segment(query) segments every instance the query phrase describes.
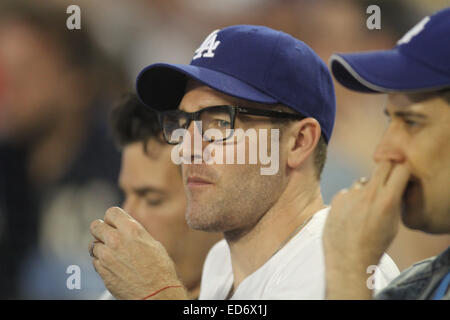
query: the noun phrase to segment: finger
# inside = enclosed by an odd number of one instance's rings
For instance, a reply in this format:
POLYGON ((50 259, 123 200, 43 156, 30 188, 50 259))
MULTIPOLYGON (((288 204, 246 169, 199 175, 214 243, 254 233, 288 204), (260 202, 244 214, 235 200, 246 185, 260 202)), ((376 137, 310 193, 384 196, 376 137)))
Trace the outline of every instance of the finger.
POLYGON ((101 243, 101 242, 97 240, 93 240, 89 242, 89 253, 91 257, 94 257, 93 251, 94 247, 97 243, 101 243))
POLYGON ((99 263, 98 259, 94 257, 93 260, 92 264, 93 263, 94 270, 98 273, 99 273, 98 268, 97 270, 97 266, 99 263))
POLYGON ((108 233, 111 233, 115 229, 103 221, 99 219, 98 219, 94 221, 93 221, 90 226, 90 231, 91 233, 95 238, 103 243, 107 243, 108 235, 108 233))
POLYGON ((382 161, 376 168, 368 184, 369 187, 374 187, 378 188, 384 185, 391 171, 393 165, 392 162, 388 161, 382 161))
POLYGON ((93 257, 92 249, 93 250, 94 241, 90 241, 89 243, 88 250, 91 257, 93 257))
MULTIPOLYGON (((341 189, 338 193, 333 196, 331 203, 331 208, 338 207, 341 203, 345 202, 345 198, 346 200, 349 196, 349 190, 347 189, 341 189)), ((334 213, 334 210, 330 210, 333 211, 334 213)))
POLYGON ((97 259, 102 260, 103 254, 102 256, 102 251, 103 253, 106 247, 105 244, 101 243, 102 242, 97 242, 96 244, 95 242, 92 248, 92 256, 97 259))
POLYGON ((127 214, 124 210, 118 207, 111 207, 106 211, 104 219, 107 224, 117 229, 119 229, 123 226, 127 224, 130 220, 134 220, 131 216, 127 214))
POLYGON ((369 181, 367 177, 362 177, 357 181, 363 185, 366 185, 369 181))
POLYGON ((352 184, 351 189, 357 190, 360 189, 364 186, 364 184, 361 180, 361 179, 356 181, 352 184))
POLYGON ((114 264, 113 254, 108 247, 101 243, 94 245, 94 253, 93 264, 95 269, 100 276, 105 280, 105 274, 110 276, 115 273, 113 271, 115 263, 114 264))
POLYGON ((387 182, 386 181, 385 190, 386 192, 393 195, 397 201, 400 201, 408 182, 411 175, 410 171, 406 165, 398 165, 394 166, 387 182))

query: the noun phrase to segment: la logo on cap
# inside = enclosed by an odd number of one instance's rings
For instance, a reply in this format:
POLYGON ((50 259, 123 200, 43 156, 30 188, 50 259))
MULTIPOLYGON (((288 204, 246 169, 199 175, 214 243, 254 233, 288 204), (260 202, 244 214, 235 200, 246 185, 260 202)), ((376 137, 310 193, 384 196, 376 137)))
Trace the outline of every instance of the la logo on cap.
POLYGON ((426 24, 430 21, 430 17, 428 16, 424 18, 418 23, 401 38, 397 43, 398 45, 410 42, 412 38, 420 33, 424 28, 426 24))
POLYGON ((220 43, 220 41, 216 41, 217 34, 220 30, 219 29, 214 31, 209 35, 206 38, 197 50, 195 50, 196 55, 195 53, 193 60, 203 57, 211 58, 214 57, 214 50, 217 49, 217 48, 220 43))

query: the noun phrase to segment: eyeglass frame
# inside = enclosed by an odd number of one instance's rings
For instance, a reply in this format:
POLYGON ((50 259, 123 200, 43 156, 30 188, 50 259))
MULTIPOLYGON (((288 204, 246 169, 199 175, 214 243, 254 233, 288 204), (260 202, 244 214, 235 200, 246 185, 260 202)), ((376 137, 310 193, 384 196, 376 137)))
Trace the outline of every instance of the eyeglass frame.
MULTIPOLYGON (((169 144, 176 145, 182 142, 169 142, 166 136, 163 124, 163 118, 167 113, 172 112, 177 112, 183 115, 187 120, 187 125, 185 129, 189 128, 192 121, 197 121, 200 119, 200 115, 206 110, 216 109, 221 108, 226 108, 229 113, 231 122, 230 131, 231 129, 231 134, 225 138, 217 140, 205 140, 211 142, 213 141, 218 142, 226 141, 234 134, 236 116, 239 114, 261 116, 273 118, 283 119, 287 119, 300 120, 307 118, 307 117, 299 113, 292 113, 275 110, 269 110, 247 107, 232 105, 216 105, 214 106, 209 106, 194 112, 187 112, 182 110, 176 109, 166 110, 157 112, 159 124, 162 131, 164 140, 169 144)), ((204 132, 202 132, 203 137, 204 132)))

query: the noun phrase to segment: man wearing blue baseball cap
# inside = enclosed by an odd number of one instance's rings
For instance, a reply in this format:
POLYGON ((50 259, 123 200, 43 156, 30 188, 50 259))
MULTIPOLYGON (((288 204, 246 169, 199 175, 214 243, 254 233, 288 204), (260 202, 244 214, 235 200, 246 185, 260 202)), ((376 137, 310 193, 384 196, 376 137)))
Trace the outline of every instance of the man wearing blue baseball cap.
MULTIPOLYGON (((327 279, 327 299, 364 299, 372 296, 366 285, 365 271, 368 265, 376 264, 397 233, 400 220, 409 228, 432 234, 450 234, 450 45, 450 7, 423 19, 402 38, 392 50, 333 55, 330 60, 330 66, 335 77, 343 86, 355 91, 388 94, 386 113, 390 119, 390 123, 374 154, 374 159, 378 165, 370 181, 364 179, 355 183, 351 189, 341 192, 333 199, 331 211, 327 220, 323 238, 324 244, 327 279)), ((450 247, 439 255, 415 264, 406 270, 375 297, 379 299, 450 299, 450 247)))
MULTIPOLYGON (((323 203, 319 186, 320 174, 324 164, 327 144, 331 137, 335 115, 335 97, 331 76, 326 66, 306 44, 285 33, 260 26, 239 25, 213 31, 195 52, 190 65, 155 64, 143 69, 137 80, 137 93, 145 104, 158 111, 165 141, 193 152, 180 161, 187 202, 186 220, 192 229, 223 232, 225 239, 211 248, 204 265, 199 299, 323 299, 325 295, 325 275, 321 237, 328 209, 323 203), (265 148, 264 141, 272 141, 268 149, 278 160, 276 173, 263 174, 265 162, 261 159, 251 162, 253 147, 257 145, 260 154, 265 148), (226 165, 207 161, 204 156, 209 147, 223 147, 227 158, 226 165), (245 162, 236 161, 237 153, 230 153, 235 146, 245 148, 245 162), (249 136, 238 137, 238 130, 246 130, 249 136), (195 136, 200 131, 203 140, 195 142, 195 136)), ((119 208, 107 210, 104 221, 94 221, 91 226, 92 233, 98 241, 93 250, 95 267, 111 293, 117 298, 146 298, 169 299, 186 297, 173 269, 173 265, 165 252, 140 225, 119 208)), ((380 263, 380 270, 376 278, 380 286, 398 274, 398 270, 387 254, 380 263)))

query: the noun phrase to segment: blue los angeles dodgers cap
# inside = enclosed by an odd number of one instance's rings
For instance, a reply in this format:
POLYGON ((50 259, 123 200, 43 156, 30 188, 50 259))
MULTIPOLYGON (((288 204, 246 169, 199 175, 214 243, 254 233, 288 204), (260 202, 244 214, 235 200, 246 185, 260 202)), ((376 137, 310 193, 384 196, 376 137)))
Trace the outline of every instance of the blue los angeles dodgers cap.
POLYGON ((265 104, 283 104, 308 117, 313 117, 320 123, 322 132, 327 143, 331 136, 334 124, 336 106, 334 89, 331 75, 326 65, 311 48, 301 41, 283 32, 261 26, 237 25, 228 27, 212 32, 195 52, 192 60, 189 65, 159 63, 148 66, 138 75, 136 84, 138 96, 143 103, 157 110, 176 109, 185 93, 187 79, 194 79, 218 91, 234 97, 265 104))
POLYGON ((423 19, 400 39, 395 47, 390 50, 343 54, 335 54, 331 56, 329 64, 334 76, 343 86, 356 91, 373 93, 382 92, 386 93, 394 92, 436 91, 441 89, 450 88, 450 7, 423 19))

